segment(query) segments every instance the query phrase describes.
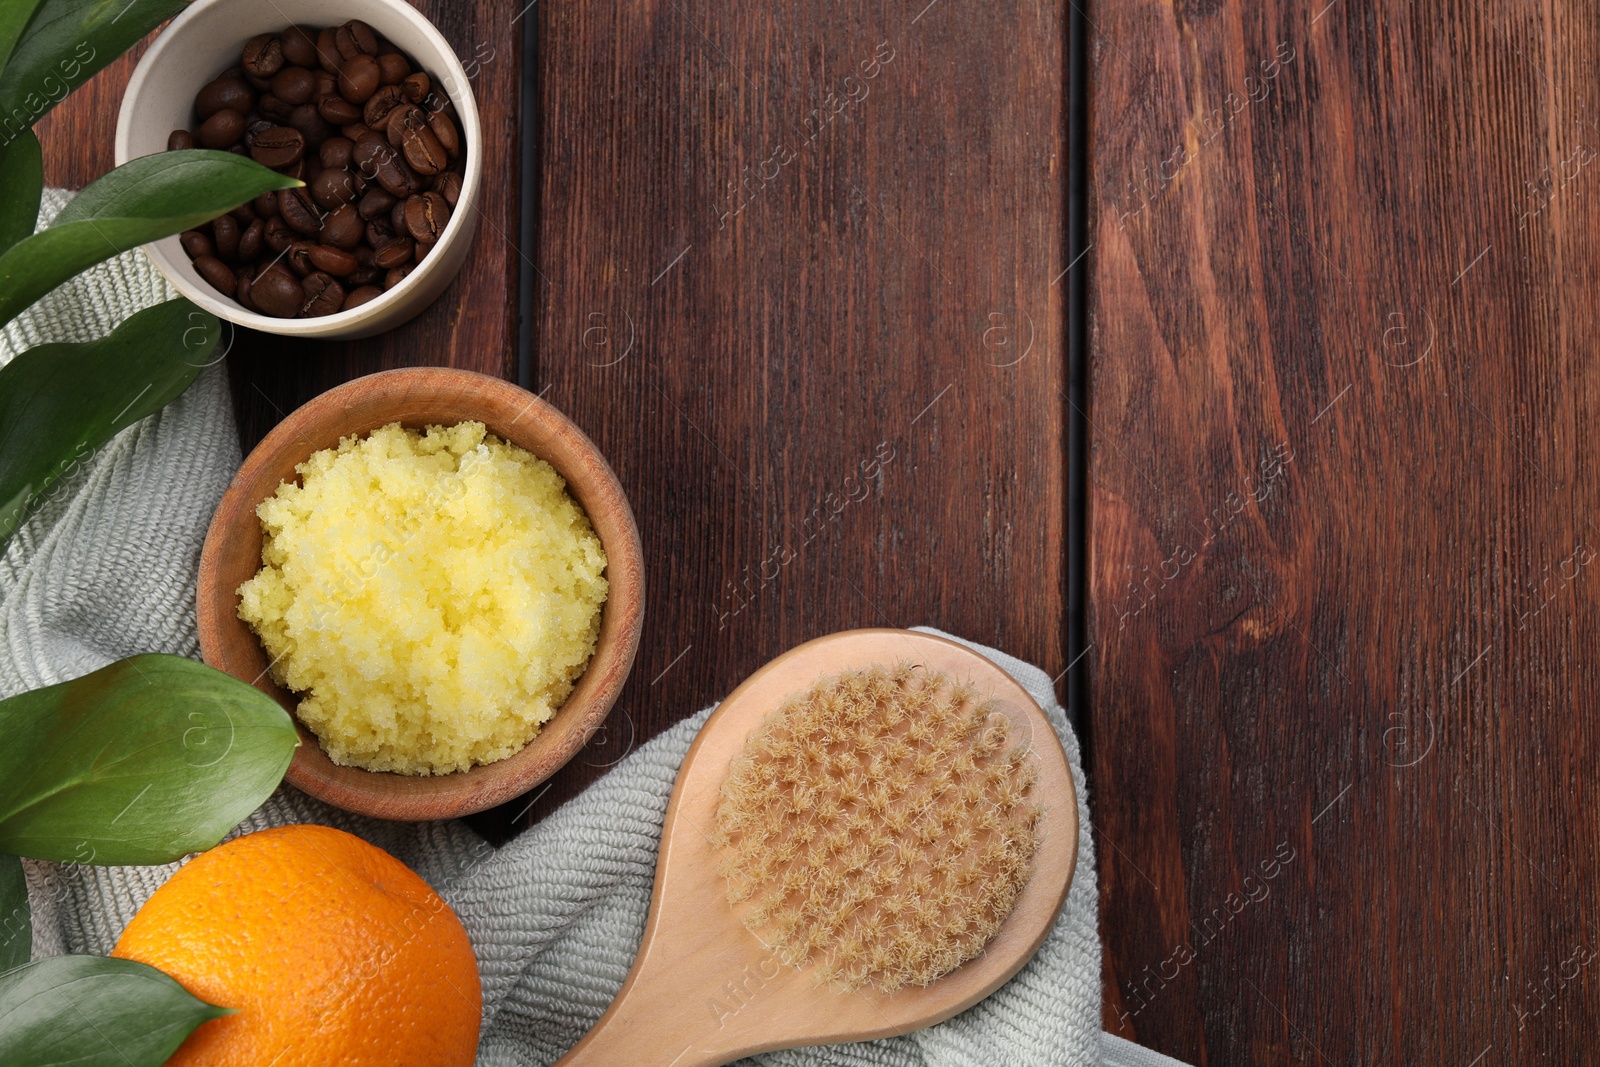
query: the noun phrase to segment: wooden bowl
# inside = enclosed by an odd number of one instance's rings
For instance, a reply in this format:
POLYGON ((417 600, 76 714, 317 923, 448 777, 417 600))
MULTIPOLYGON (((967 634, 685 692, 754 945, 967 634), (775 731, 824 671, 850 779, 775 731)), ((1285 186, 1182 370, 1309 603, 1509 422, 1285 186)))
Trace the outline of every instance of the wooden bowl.
POLYGON ((585 510, 607 554, 608 597, 604 605, 596 652, 567 700, 526 747, 504 760, 441 776, 415 776, 365 770, 333 764, 310 731, 299 725, 302 740, 285 778, 309 794, 348 811, 388 819, 429 821, 478 812, 523 794, 558 770, 588 741, 612 707, 633 664, 642 626, 644 582, 641 544, 632 512, 613 471, 588 437, 556 409, 518 386, 486 375, 443 368, 409 368, 372 374, 327 391, 291 413, 250 453, 223 496, 210 526, 200 561, 197 612, 203 661, 266 692, 293 714, 299 698, 275 684, 268 671, 268 655, 253 631, 238 616, 238 587, 260 570, 263 536, 255 508, 283 482, 297 479, 295 467, 316 451, 336 446, 342 437, 367 433, 394 421, 410 429, 477 419, 496 435, 548 461, 566 481, 570 493, 585 510))

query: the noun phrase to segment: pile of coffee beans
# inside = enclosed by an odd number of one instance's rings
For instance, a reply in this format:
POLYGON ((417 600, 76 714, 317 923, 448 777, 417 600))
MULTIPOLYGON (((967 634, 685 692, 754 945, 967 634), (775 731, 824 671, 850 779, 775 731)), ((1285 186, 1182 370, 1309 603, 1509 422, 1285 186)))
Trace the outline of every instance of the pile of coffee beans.
POLYGON ((429 253, 448 224, 461 192, 465 158, 454 106, 429 75, 362 21, 353 20, 333 29, 292 26, 278 34, 261 34, 244 43, 240 64, 224 71, 196 94, 194 129, 173 131, 168 150, 202 148, 232 151, 305 182, 304 187, 264 194, 179 239, 205 281, 249 310, 284 318, 321 316, 360 306, 401 282, 429 253))

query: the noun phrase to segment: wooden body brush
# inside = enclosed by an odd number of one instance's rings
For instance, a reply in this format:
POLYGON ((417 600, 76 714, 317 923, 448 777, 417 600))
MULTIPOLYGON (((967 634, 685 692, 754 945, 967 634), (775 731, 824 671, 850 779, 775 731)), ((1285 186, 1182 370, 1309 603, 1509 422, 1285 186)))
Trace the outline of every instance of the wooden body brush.
POLYGON ((955 642, 906 630, 878 629, 837 633, 799 646, 752 674, 708 719, 685 758, 667 811, 649 920, 632 970, 609 1009, 559 1066, 712 1067, 772 1049, 879 1038, 910 1032, 948 1018, 981 1000, 1011 978, 1039 948, 1066 899, 1077 855, 1078 823, 1073 779, 1055 731, 1027 692, 995 664, 955 642))

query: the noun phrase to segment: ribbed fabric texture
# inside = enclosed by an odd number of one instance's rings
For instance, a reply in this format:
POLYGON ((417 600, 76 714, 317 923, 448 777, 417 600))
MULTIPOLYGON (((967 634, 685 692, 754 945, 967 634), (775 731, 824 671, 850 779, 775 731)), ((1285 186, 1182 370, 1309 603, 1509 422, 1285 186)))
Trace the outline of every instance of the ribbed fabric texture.
MULTIPOLYGON (((485 1014, 479 1062, 488 1067, 550 1064, 602 1014, 627 974, 644 928, 666 802, 682 759, 708 708, 642 746, 581 795, 500 849, 492 848, 459 822, 416 824, 378 822, 336 811, 285 786, 235 833, 293 822, 321 822, 356 832, 410 864, 448 900, 468 929, 484 976, 485 1014)), ((209 368, 181 399, 110 441, 19 531, 0 562, 0 696, 76 677, 129 654, 158 651, 197 657, 194 605, 198 555, 213 510, 240 460, 223 367, 209 368)), ((1078 785, 1081 825, 1077 872, 1065 910, 1037 956, 1006 987, 958 1017, 901 1039, 767 1054, 747 1062, 794 1067, 830 1064, 930 1067, 1075 1066, 1099 1063, 1101 1044, 1095 860, 1078 746, 1044 672, 1008 656, 974 645, 1017 678, 1047 711, 1066 748, 1078 785)), ((35 956, 67 952, 107 953, 140 904, 179 866, 103 868, 26 863, 35 923, 35 956)), ((0 362, 43 340, 81 340, 100 335, 138 308, 174 295, 141 254, 134 251, 94 269, 48 296, 0 335, 0 362)), ((67 194, 51 191, 45 205, 48 218, 67 194)))
POLYGON ((1186 1067, 1181 1062, 1138 1045, 1106 1032, 1102 1037, 1102 1067, 1186 1067))

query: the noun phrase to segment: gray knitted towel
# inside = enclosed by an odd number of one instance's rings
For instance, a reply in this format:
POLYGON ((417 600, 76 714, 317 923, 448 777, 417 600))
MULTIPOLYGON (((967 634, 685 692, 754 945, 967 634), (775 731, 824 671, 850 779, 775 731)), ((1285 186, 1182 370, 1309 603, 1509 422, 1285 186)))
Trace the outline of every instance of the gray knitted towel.
MULTIPOLYGON (((356 832, 408 863, 443 894, 464 922, 480 961, 485 1003, 480 1065, 547 1065, 567 1050, 602 1013, 630 967, 646 918, 660 828, 677 769, 708 708, 639 748, 591 788, 497 851, 460 823, 400 824, 350 817, 285 786, 235 832, 292 822, 323 822, 356 832)), ((240 460, 223 367, 209 368, 182 398, 112 440, 21 529, 0 562, 0 696, 76 677, 126 655, 154 651, 198 656, 194 610, 196 562, 211 513, 240 460)), ((944 1024, 896 1040, 767 1054, 754 1062, 775 1065, 855 1064, 918 1067, 1093 1064, 1101 1057, 1095 866, 1078 746, 1044 672, 1000 653, 974 645, 1014 675, 1047 711, 1064 743, 1077 779, 1082 826, 1077 873, 1065 911, 1035 959, 994 996, 944 1024)), ((35 955, 107 952, 138 907, 178 866, 102 868, 28 862, 27 872, 35 919, 35 955)), ((40 340, 89 340, 141 307, 173 295, 141 253, 133 252, 100 266, 50 294, 0 336, 0 362, 40 340)), ((45 201, 49 217, 66 195, 52 190, 45 201)))

